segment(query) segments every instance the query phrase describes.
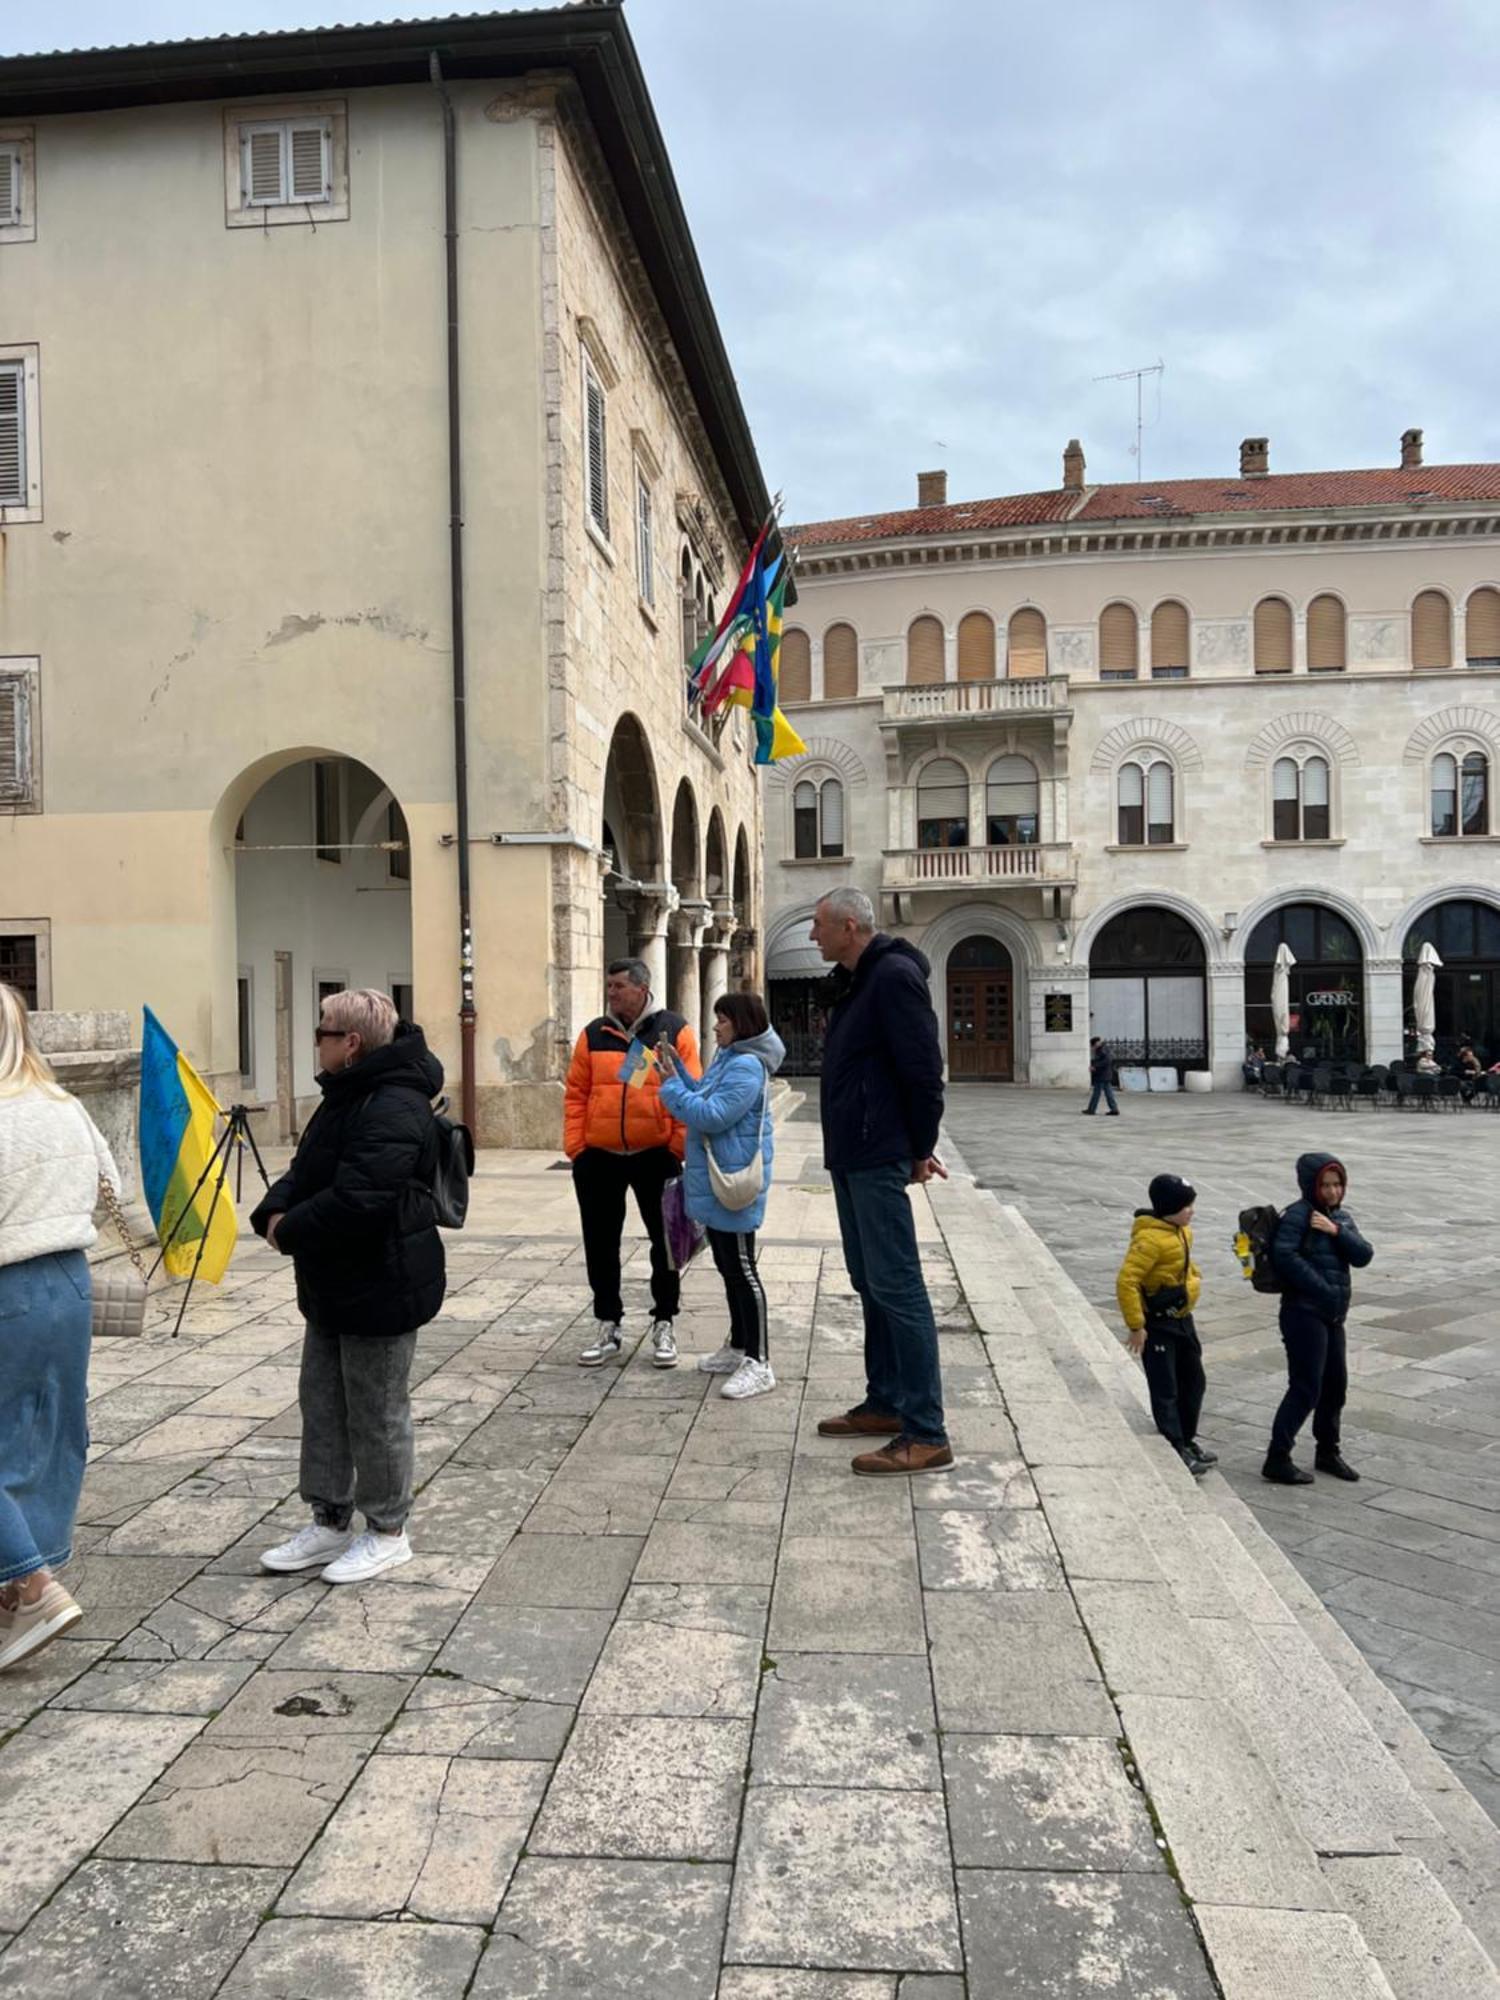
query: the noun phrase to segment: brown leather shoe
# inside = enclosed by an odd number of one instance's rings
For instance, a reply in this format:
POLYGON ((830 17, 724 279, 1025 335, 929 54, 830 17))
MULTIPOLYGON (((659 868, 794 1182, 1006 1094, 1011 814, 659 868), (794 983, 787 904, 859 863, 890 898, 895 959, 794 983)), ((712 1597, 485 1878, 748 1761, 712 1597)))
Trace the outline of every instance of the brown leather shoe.
POLYGON ((877 1436, 899 1436, 901 1428, 899 1419, 858 1411, 849 1412, 820 1420, 817 1426, 818 1435, 828 1437, 877 1436))
POLYGON ((939 1470, 953 1465, 953 1452, 948 1444, 929 1444, 909 1437, 900 1436, 881 1449, 855 1457, 851 1463, 854 1474, 869 1476, 903 1476, 939 1470))

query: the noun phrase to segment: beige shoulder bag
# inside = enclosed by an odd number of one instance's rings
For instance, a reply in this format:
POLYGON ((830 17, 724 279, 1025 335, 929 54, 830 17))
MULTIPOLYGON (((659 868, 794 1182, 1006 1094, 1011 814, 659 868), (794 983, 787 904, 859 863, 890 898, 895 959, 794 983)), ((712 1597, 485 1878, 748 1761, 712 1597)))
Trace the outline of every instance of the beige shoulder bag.
POLYGON ((126 1251, 131 1268, 120 1269, 95 1266, 91 1269, 92 1307, 92 1337, 140 1337, 143 1332, 148 1282, 141 1258, 131 1238, 114 1189, 103 1175, 99 1177, 98 1196, 126 1251))

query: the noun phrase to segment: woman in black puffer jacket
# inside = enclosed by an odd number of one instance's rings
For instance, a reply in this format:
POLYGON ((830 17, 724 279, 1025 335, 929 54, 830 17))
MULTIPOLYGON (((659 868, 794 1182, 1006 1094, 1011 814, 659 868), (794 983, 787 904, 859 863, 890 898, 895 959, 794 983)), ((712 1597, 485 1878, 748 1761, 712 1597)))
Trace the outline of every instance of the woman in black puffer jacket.
POLYGON ((400 1021, 388 995, 365 989, 338 993, 324 1000, 317 1034, 323 1103, 308 1124, 288 1172, 270 1189, 250 1219, 256 1231, 294 1262, 299 1306, 307 1321, 299 1384, 302 1424, 300 1496, 312 1507, 313 1522, 261 1557, 264 1568, 280 1573, 318 1568, 330 1583, 363 1581, 411 1557, 405 1524, 412 1500, 413 1446, 408 1381, 418 1328, 437 1315, 445 1293, 445 1262, 431 1190, 438 1145, 431 1101, 442 1088, 443 1071, 418 1029, 400 1021), (366 1518, 366 1532, 355 1538, 351 1524, 356 1507, 366 1518))

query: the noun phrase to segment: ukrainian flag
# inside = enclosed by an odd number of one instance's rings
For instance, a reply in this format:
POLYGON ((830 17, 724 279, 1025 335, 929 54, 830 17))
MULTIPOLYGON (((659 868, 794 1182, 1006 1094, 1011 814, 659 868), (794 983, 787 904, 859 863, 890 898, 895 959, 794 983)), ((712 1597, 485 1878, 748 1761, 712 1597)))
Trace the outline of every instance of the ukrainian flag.
POLYGON ((164 1243, 163 1264, 175 1278, 196 1275, 218 1284, 235 1248, 239 1228, 221 1160, 206 1179, 202 1178, 216 1145, 215 1119, 224 1116, 211 1092, 148 1007, 144 1011, 139 1128, 143 1189, 159 1238, 164 1243))

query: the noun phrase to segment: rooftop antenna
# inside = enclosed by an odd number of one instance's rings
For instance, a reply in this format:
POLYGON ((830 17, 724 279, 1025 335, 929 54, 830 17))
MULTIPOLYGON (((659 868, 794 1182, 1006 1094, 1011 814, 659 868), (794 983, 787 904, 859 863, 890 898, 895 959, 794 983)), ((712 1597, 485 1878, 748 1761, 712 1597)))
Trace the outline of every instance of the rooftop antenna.
MULTIPOLYGON (((1120 380, 1134 380, 1136 385, 1136 442, 1132 450, 1137 462, 1137 481, 1144 480, 1142 450, 1143 424, 1143 379, 1152 375, 1160 377, 1164 374, 1164 364, 1159 360, 1155 365, 1103 375, 1093 378, 1097 382, 1120 380)), ((1158 416, 1159 410, 1160 383, 1158 384, 1158 416)))

